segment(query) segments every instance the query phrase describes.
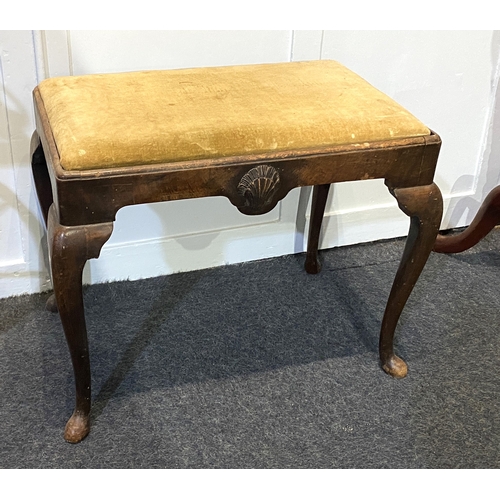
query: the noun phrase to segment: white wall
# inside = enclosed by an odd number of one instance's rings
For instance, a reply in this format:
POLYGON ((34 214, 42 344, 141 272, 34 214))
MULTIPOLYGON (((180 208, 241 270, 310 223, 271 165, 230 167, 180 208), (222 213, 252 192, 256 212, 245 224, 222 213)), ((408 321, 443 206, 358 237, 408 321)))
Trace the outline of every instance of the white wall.
MULTIPOLYGON (((487 192, 497 184, 500 170, 500 99, 498 95, 500 36, 493 31, 123 31, 1 31, 0 39, 0 297, 36 292, 50 288, 43 244, 44 234, 29 171, 29 140, 34 127, 31 97, 31 91, 38 81, 50 76, 104 72, 237 64, 328 58, 342 62, 406 107, 440 135, 443 141, 436 177, 445 199, 445 214, 442 227, 458 227, 469 223, 487 192)), ((123 208, 118 212, 113 235, 104 247, 100 258, 87 264, 84 275, 87 282, 142 278, 299 252, 305 249, 311 188, 293 190, 271 213, 256 217, 243 216, 224 198, 188 200, 123 208)), ((406 235, 409 219, 401 213, 381 180, 337 184, 332 191, 325 221, 322 242, 323 248, 406 235)))

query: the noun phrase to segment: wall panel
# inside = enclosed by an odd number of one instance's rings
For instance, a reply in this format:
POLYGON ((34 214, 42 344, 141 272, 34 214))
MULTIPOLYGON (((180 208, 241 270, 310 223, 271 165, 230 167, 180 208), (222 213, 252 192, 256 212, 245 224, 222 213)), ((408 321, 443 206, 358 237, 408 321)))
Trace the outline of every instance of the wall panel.
POLYGON ((0 297, 42 290, 48 287, 48 275, 44 261, 44 255, 40 248, 42 229, 38 208, 33 195, 31 173, 29 166, 29 146, 31 135, 34 129, 34 117, 32 109, 31 91, 37 83, 37 71, 35 60, 33 37, 31 31, 0 31, 0 38, 0 186, 0 297))
MULTIPOLYGON (((402 104, 442 136, 443 144, 436 179, 445 197, 445 216, 442 227, 456 227, 469 223, 486 193, 498 182, 500 154, 500 99, 498 93, 500 37, 497 31, 322 31, 318 30, 280 31, 58 31, 0 31, 0 297, 43 290, 49 287, 43 232, 32 186, 28 154, 33 124, 31 90, 42 78, 74 74, 215 65, 243 64, 330 58, 342 62, 402 104)), ((244 217, 224 198, 189 200, 124 208, 118 212, 114 233, 103 249, 101 258, 88 264, 84 272, 85 282, 140 278, 300 252, 305 248, 311 188, 294 189, 271 213, 257 217, 244 217)), ((381 180, 337 184, 331 191, 321 244, 323 248, 405 235, 409 219, 400 212, 381 180)))

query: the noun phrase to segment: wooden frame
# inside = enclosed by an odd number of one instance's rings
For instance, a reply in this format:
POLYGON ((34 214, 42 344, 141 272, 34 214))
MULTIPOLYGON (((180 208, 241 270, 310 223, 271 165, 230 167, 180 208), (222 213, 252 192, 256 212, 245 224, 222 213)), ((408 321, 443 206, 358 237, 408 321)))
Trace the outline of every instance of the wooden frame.
POLYGON ((319 235, 330 184, 345 181, 382 178, 402 209, 411 219, 410 230, 403 256, 388 299, 380 333, 380 356, 382 367, 390 375, 400 378, 407 375, 407 364, 394 354, 393 341, 397 321, 433 247, 442 217, 442 196, 433 180, 441 142, 437 134, 397 140, 277 153, 163 164, 142 165, 82 171, 65 171, 61 166, 57 149, 39 91, 34 89, 36 127, 31 146, 32 169, 39 201, 48 231, 48 243, 54 294, 47 304, 50 309, 59 311, 74 366, 76 393, 75 411, 66 425, 65 440, 76 443, 88 435, 91 404, 90 368, 82 291, 82 271, 87 259, 98 257, 102 247, 111 235, 116 212, 125 205, 211 196, 226 196, 243 214, 254 215, 269 212, 291 189, 301 186, 314 186, 310 229, 305 267, 308 273, 319 273, 318 250, 319 235))

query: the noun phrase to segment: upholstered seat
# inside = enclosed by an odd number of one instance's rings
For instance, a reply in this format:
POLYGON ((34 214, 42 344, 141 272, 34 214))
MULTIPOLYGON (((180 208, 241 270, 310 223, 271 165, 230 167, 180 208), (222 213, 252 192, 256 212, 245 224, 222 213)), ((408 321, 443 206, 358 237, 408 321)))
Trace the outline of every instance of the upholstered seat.
POLYGON ((335 61, 324 60, 306 62, 123 73, 51 78, 42 82, 39 89, 49 119, 63 170, 80 170, 184 161, 207 158, 217 158, 342 145, 429 135, 429 129, 401 106, 351 71, 335 61))

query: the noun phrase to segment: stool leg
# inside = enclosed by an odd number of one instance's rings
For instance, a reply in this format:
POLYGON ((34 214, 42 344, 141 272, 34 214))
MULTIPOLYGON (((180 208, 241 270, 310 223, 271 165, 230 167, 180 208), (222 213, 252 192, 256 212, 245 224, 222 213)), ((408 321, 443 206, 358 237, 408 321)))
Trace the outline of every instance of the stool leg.
POLYGON ((32 172, 37 196, 45 224, 47 224, 48 214, 49 209, 53 201, 52 189, 49 175, 45 157, 38 134, 36 131, 32 135, 30 147, 30 152, 32 172))
POLYGON ((305 268, 306 272, 312 274, 317 274, 321 268, 318 258, 318 251, 320 231, 327 199, 330 186, 330 184, 314 185, 313 193, 309 231, 305 268))
POLYGON ((76 443, 82 440, 90 431, 89 418, 91 403, 91 385, 90 366, 82 289, 82 274, 85 263, 88 259, 98 257, 102 247, 111 235, 113 224, 107 223, 84 226, 67 227, 59 224, 54 205, 52 205, 48 214, 48 236, 53 286, 61 320, 71 357, 74 371, 76 391, 76 403, 74 412, 66 426, 64 436, 68 442, 76 443))
POLYGON ((448 236, 438 235, 433 250, 439 253, 458 253, 470 249, 486 236, 494 227, 500 223, 500 186, 497 186, 488 194, 470 225, 462 232, 458 234, 448 236))
POLYGON ((407 373, 407 365, 403 360, 394 354, 393 341, 396 325, 402 311, 416 283, 433 247, 439 228, 442 216, 443 206, 441 192, 435 184, 425 186, 406 188, 397 188, 390 191, 397 199, 400 209, 411 218, 409 234, 400 264, 390 293, 382 323, 379 348, 382 367, 387 373, 397 378, 404 378, 407 373))
MULTIPOLYGON (((47 227, 49 209, 53 202, 52 189, 44 152, 37 132, 35 131, 31 137, 30 152, 32 173, 36 191, 37 197, 45 224, 47 227)), ((46 306, 47 310, 53 312, 57 312, 57 306, 54 294, 52 294, 47 301, 46 306)))

